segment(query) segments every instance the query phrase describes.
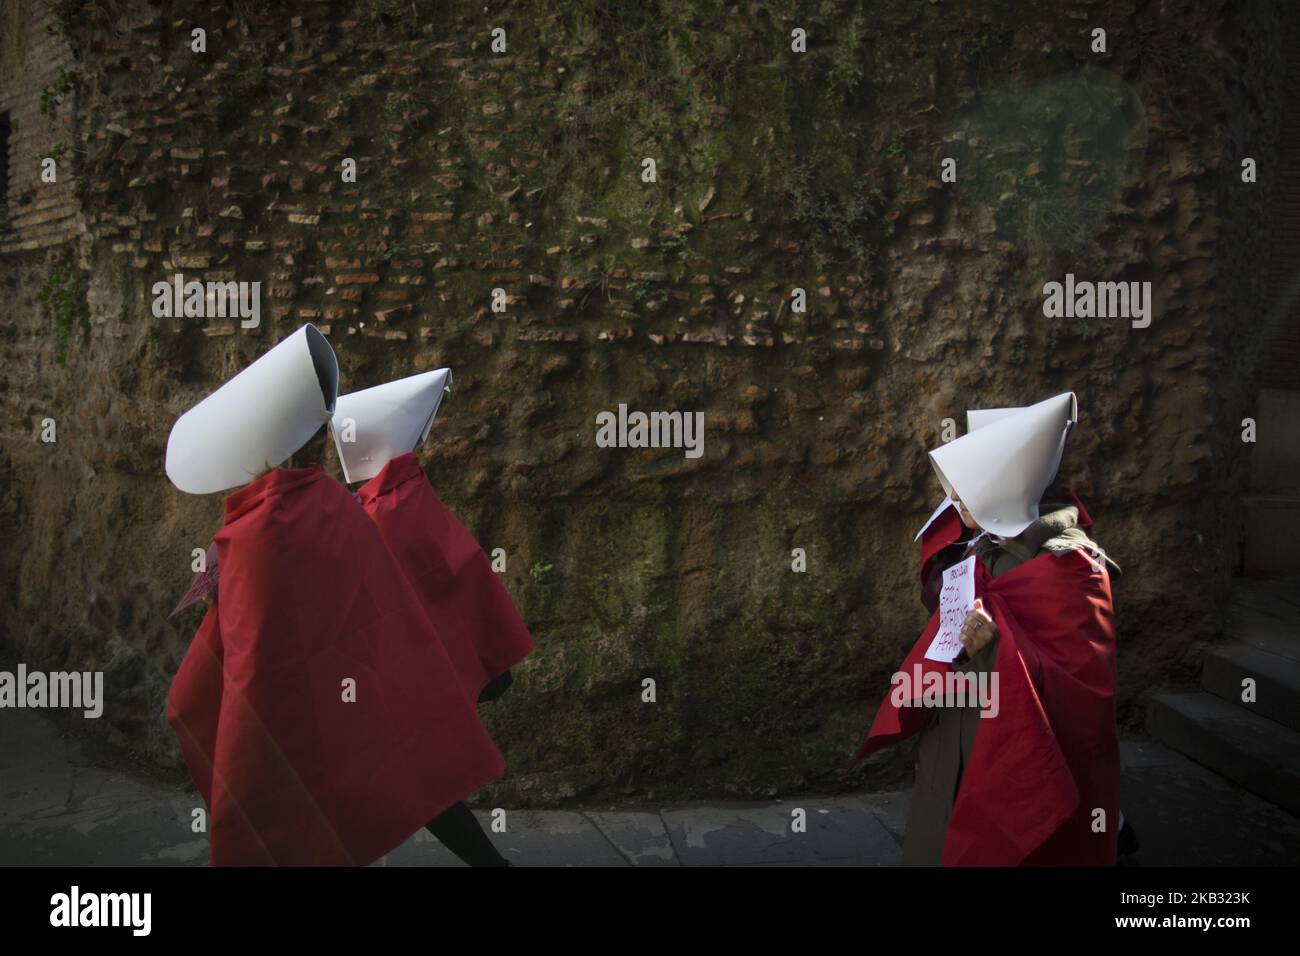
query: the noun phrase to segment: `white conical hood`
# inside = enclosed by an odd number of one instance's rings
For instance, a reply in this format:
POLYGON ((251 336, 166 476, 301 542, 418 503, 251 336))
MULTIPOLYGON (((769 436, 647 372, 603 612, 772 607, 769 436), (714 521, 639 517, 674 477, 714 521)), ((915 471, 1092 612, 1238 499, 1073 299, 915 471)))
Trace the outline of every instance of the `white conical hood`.
POLYGON ((1077 419, 1077 403, 1074 393, 1065 393, 1024 408, 987 410, 972 413, 974 430, 928 454, 947 495, 959 497, 983 530, 1002 537, 1015 537, 1038 517, 1038 502, 1058 471, 1069 431, 1077 419))
POLYGON ((967 414, 967 432, 972 432, 1003 417, 1024 410, 1023 406, 992 409, 968 409, 967 414))
POLYGON ((338 364, 333 350, 319 330, 309 324, 295 331, 178 419, 170 434, 166 456, 166 474, 177 488, 191 494, 212 493, 243 485, 267 468, 277 466, 300 448, 330 419, 338 392, 338 364))
POLYGON ((347 483, 371 479, 393 458, 413 450, 425 440, 444 395, 450 390, 453 375, 448 367, 389 382, 339 397, 331 426, 347 483))
MULTIPOLYGON (((990 409, 967 409, 967 433, 975 431, 981 427, 1008 415, 1023 410, 1023 406, 990 409)), ((924 533, 945 510, 953 504, 952 499, 946 496, 915 536, 914 541, 919 540, 924 533)))

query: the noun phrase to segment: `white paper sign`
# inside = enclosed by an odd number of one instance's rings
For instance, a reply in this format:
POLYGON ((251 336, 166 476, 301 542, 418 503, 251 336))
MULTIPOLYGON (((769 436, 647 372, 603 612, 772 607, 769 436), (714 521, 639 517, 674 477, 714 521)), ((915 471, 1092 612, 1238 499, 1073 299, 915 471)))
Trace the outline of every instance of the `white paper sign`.
POLYGON ((939 629, 929 648, 925 654, 925 658, 950 664, 963 649, 960 639, 961 630, 967 615, 974 607, 975 554, 949 568, 944 572, 939 607, 939 629))

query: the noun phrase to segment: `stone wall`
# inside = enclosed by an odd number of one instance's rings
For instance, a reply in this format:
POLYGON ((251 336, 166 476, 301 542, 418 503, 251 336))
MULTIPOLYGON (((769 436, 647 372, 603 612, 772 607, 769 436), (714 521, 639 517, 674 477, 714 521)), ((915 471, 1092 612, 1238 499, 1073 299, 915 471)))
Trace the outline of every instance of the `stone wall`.
POLYGON ((56 18, 41 0, 7 0, 0 10, 0 117, 8 120, 7 190, 0 190, 0 254, 43 249, 63 244, 79 235, 78 206, 73 190, 77 159, 73 148, 76 90, 71 79, 76 73, 71 50, 56 18), (41 181, 43 158, 55 159, 54 182, 41 181))
MULTIPOLYGON (((1264 210, 1265 190, 1239 183, 1237 152, 1269 130, 1239 117, 1268 107, 1271 4, 1072 2, 822 4, 677 2, 480 5, 403 2, 225 4, 174 0, 162 14, 144 3, 62 4, 77 59, 86 306, 64 332, 36 303, 58 261, 35 252, 6 254, 0 405, 5 642, 29 664, 107 669, 110 732, 165 761, 176 762, 162 701, 198 616, 166 617, 221 514, 220 496, 185 497, 163 478, 165 438, 177 415, 302 322, 317 322, 339 353, 345 391, 447 364, 457 377, 423 454, 436 487, 488 547, 508 551, 507 582, 540 641, 509 696, 485 711, 512 767, 497 796, 514 800, 731 795, 836 787, 897 662, 925 621, 916 593, 913 533, 942 494, 925 459, 948 417, 963 422, 966 407, 1021 404, 1072 388, 1082 413, 1063 470, 1095 515, 1097 536, 1121 566, 1121 716, 1136 722, 1145 693, 1191 674, 1198 642, 1215 637, 1235 559, 1233 441, 1240 442, 1230 355, 1264 289, 1244 281, 1251 212, 1264 210), (236 320, 154 319, 150 286, 180 271, 188 278, 263 281, 262 325, 241 331, 236 320), (596 448, 594 416, 617 407, 705 412, 705 455, 596 448), (1041 287, 1069 271, 1093 280, 1152 281, 1154 321, 1045 319, 1041 287), (641 678, 658 680, 658 704, 640 703, 641 678), (1108 53, 1090 52, 1092 27, 1108 29, 1108 53), (44 417, 58 420, 58 442, 38 441, 44 417), (958 183, 941 181, 942 159, 958 159, 958 183), (808 573, 791 572, 791 549, 807 550, 808 573), (808 30, 808 53, 790 51, 795 27, 808 30), (506 29, 506 53, 490 50, 492 28, 506 29), (358 161, 357 183, 340 179, 346 157, 358 161), (205 29, 207 53, 191 52, 193 29, 205 29), (793 289, 807 290, 807 311, 791 310, 793 289), (644 158, 656 159, 657 182, 642 181, 644 158)), ((873 783, 899 778, 902 754, 872 764, 873 783)))

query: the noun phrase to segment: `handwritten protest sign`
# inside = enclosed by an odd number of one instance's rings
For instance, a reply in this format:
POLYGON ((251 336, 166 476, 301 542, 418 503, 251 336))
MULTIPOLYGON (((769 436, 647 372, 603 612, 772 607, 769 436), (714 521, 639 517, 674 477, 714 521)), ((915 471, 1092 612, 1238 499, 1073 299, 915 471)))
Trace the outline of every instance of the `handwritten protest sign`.
POLYGON ((944 572, 939 607, 939 629, 924 656, 928 659, 950 664, 963 648, 960 639, 961 629, 967 615, 974 607, 975 600, 974 585, 975 574, 974 570, 975 554, 952 566, 944 572))

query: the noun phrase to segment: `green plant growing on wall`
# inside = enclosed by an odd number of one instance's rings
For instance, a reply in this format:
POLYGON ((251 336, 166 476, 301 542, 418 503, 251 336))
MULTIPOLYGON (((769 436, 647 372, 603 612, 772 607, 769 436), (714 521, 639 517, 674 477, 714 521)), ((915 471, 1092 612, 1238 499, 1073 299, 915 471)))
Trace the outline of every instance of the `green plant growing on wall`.
POLYGON ((43 315, 54 324, 57 360, 62 366, 66 359, 67 347, 75 327, 87 325, 89 318, 89 308, 86 296, 86 283, 80 271, 73 262, 64 260, 50 271, 39 295, 43 315))
POLYGON ((270 75, 262 65, 251 64, 230 75, 220 86, 215 101, 215 112, 221 128, 231 128, 246 123, 251 100, 256 101, 271 91, 270 75))
MULTIPOLYGON (((835 42, 830 51, 830 60, 826 75, 827 86, 846 100, 851 99, 864 79, 864 62, 861 50, 866 32, 863 14, 859 11, 837 26, 834 32, 835 42)), ((838 12, 829 4, 823 4, 823 15, 834 15, 838 12)))
POLYGON ((535 616, 546 617, 553 609, 558 596, 556 579, 552 576, 553 566, 539 560, 533 564, 528 573, 531 583, 526 592, 526 603, 530 620, 535 616))
POLYGON ((824 172, 825 167, 815 160, 797 163, 777 178, 779 194, 788 209, 787 219, 804 227, 813 235, 816 248, 814 252, 820 268, 837 261, 846 261, 861 270, 869 270, 877 259, 880 241, 888 235, 881 215, 886 203, 885 194, 875 180, 855 181, 846 175, 824 172), (827 245, 840 251, 840 256, 828 250, 827 245))
POLYGON ((252 97, 266 92, 269 88, 269 74, 259 65, 253 65, 240 70, 234 76, 234 92, 241 97, 252 97))
POLYGON ((625 288, 627 293, 638 303, 643 303, 652 297, 654 292, 654 287, 651 283, 641 280, 633 280, 627 284, 625 288))
POLYGON ((375 255, 379 261, 386 263, 411 257, 415 253, 413 248, 407 241, 400 239, 385 242, 385 247, 375 255))
POLYGON ((616 267, 613 259, 606 259, 599 264, 590 267, 585 278, 587 285, 579 304, 579 309, 585 307, 587 301, 594 295, 602 295, 607 302, 612 301, 613 295, 611 289, 612 271, 616 267))
POLYGON ((961 87, 981 91, 997 83, 1005 66, 1005 51, 1011 48, 1014 42, 1014 32, 1003 23, 980 23, 979 28, 965 31, 958 40, 956 61, 959 70, 967 81, 962 83, 961 87))
POLYGON ((418 133, 421 124, 412 120, 416 112, 412 98, 404 94, 389 94, 385 99, 380 111, 384 139, 393 153, 400 153, 403 140, 418 133))
POLYGON ((690 255, 689 241, 685 233, 676 233, 660 241, 657 245, 657 251, 669 267, 673 268, 676 273, 674 280, 680 279, 681 270, 685 269, 687 261, 690 255))
POLYGON ((44 87, 41 93, 40 104, 40 111, 42 115, 48 116, 53 114, 64 98, 78 87, 78 78, 75 72, 69 69, 63 69, 54 82, 44 87))
POLYGON ((724 165, 738 130, 718 119, 735 106, 737 93, 753 86, 746 81, 747 50, 734 31, 698 28, 726 17, 726 7, 718 0, 673 0, 658 4, 626 4, 618 0, 576 0, 556 7, 556 16, 537 25, 537 33, 528 35, 545 61, 549 48, 574 44, 602 51, 598 62, 571 63, 558 70, 554 105, 557 122, 544 127, 543 147, 548 157, 542 181, 557 223, 571 222, 578 215, 607 219, 611 227, 605 241, 615 242, 642 234, 633 230, 652 217, 668 220, 673 205, 698 186, 695 176, 724 165), (643 158, 656 158, 665 188, 648 187, 635 175, 643 158))

